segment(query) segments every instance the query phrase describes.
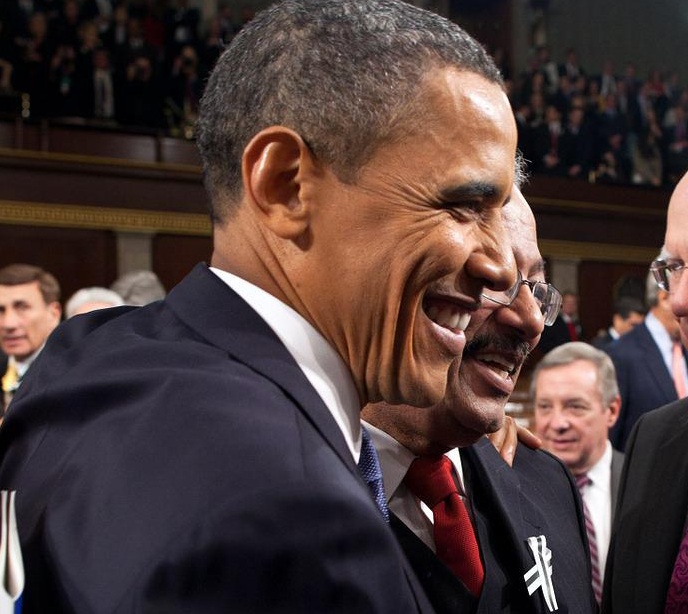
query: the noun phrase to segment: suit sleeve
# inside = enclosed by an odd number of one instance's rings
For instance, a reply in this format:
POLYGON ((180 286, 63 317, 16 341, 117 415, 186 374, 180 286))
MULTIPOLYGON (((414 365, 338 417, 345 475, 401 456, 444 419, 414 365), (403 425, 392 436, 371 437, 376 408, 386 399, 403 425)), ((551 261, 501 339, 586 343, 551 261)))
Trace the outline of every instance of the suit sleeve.
POLYGON ((229 510, 210 510, 206 519, 172 541, 140 573, 140 583, 117 609, 118 613, 163 614, 252 614, 256 613, 275 614, 324 612, 336 614, 417 612, 417 608, 400 564, 389 566, 390 554, 396 547, 392 532, 386 529, 374 506, 363 506, 348 493, 332 488, 332 497, 323 498, 321 489, 301 484, 286 485, 278 491, 267 492, 258 500, 252 498, 229 510))

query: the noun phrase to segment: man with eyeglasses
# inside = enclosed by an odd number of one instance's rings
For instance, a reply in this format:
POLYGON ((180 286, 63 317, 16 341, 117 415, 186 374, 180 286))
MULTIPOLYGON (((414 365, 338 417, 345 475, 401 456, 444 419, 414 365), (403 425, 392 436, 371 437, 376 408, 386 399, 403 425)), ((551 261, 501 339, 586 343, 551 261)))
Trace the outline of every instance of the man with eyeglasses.
MULTIPOLYGON (((688 510, 688 398, 683 398, 657 410, 646 413, 638 420, 627 442, 625 467, 622 476, 605 577, 602 613, 607 614, 634 614, 675 613, 688 612, 688 536, 685 531, 688 510)), ((652 264, 651 269, 662 291, 667 292, 672 313, 677 320, 683 345, 688 345, 688 274, 685 269, 688 258, 688 173, 681 180, 674 191, 669 205, 664 255, 652 264)))
POLYGON ((518 282, 506 292, 484 292, 482 306, 473 314, 466 330, 467 345, 462 358, 451 365, 447 393, 439 405, 421 409, 407 406, 369 405, 362 411, 380 456, 392 527, 437 613, 474 612, 546 612, 554 610, 582 613, 596 610, 590 582, 591 574, 585 527, 575 485, 561 460, 519 444, 510 468, 484 435, 498 430, 504 418, 504 409, 527 355, 537 344, 544 327, 554 321, 561 306, 561 294, 544 280, 544 265, 538 250, 534 216, 519 190, 514 188, 511 201, 504 209, 505 223, 510 234, 518 272, 518 282), (541 538, 542 556, 535 556, 528 541, 541 538), (542 576, 534 566, 541 564, 542 576))
MULTIPOLYGON (((610 432, 610 441, 617 450, 624 451, 633 426, 643 414, 685 396, 688 385, 687 354, 680 343, 680 327, 672 310, 670 294, 665 288, 667 284, 660 284, 651 270, 647 275, 646 300, 649 310, 644 322, 605 349, 614 362, 621 398, 620 418, 610 432)), ((663 279, 666 255, 663 251, 651 267, 663 279)))

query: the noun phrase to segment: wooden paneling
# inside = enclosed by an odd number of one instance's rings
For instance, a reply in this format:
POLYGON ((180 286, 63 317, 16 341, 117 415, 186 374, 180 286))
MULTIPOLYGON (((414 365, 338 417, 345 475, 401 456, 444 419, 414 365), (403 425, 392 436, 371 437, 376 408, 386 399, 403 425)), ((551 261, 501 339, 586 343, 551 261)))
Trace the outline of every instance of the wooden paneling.
POLYGON ((206 237, 160 234, 153 238, 153 269, 156 273, 168 291, 185 277, 197 263, 202 261, 209 262, 212 250, 212 240, 210 236, 206 237))
POLYGON ((17 262, 32 264, 44 268, 55 276, 61 285, 63 303, 78 289, 88 286, 107 286, 113 282, 116 277, 116 249, 114 233, 106 231, 45 228, 0 225, 0 266, 17 262))
POLYGON ((606 329, 611 323, 615 291, 624 277, 633 276, 644 282, 647 276, 649 263, 645 264, 612 263, 606 262, 584 261, 579 264, 578 274, 579 294, 579 314, 582 326, 588 339, 594 336, 599 329, 606 329))

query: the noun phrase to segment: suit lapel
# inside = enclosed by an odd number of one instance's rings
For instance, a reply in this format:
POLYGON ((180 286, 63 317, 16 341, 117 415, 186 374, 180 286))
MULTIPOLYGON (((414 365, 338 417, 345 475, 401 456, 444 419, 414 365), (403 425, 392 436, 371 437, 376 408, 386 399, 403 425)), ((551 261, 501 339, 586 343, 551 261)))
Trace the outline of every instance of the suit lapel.
POLYGON ((351 472, 360 476, 341 432, 324 403, 291 355, 269 326, 248 304, 204 265, 199 263, 186 278, 172 290, 167 299, 168 304, 183 321, 211 344, 227 352, 233 357, 274 383, 301 408, 313 425, 334 450, 351 472))
POLYGON ((624 455, 616 450, 612 448, 612 455, 610 479, 612 522, 614 521, 616 504, 617 500, 618 492, 624 459, 624 455))
POLYGON ((658 347, 646 325, 643 323, 638 327, 638 339, 639 345, 643 348, 646 357, 645 364, 652 377, 656 381, 658 390, 665 396, 664 404, 677 400, 675 390, 673 379, 666 366, 658 347))
MULTIPOLYGON (((485 437, 469 448, 462 450, 462 458, 469 462, 464 464, 464 472, 469 471, 468 482, 475 514, 486 513, 489 519, 489 526, 485 523, 478 524, 480 544, 490 544, 490 532, 499 531, 500 535, 507 539, 504 549, 513 554, 513 564, 509 571, 510 581, 516 584, 511 589, 520 596, 519 600, 528 604, 532 613, 543 613, 547 611, 542 596, 542 592, 539 588, 532 596, 528 596, 525 581, 523 575, 536 564, 527 542, 528 537, 542 535, 542 527, 547 525, 539 512, 521 493, 520 481, 516 472, 506 464, 488 440, 485 437)), ((499 592, 500 586, 490 587, 490 569, 486 567, 486 585, 483 591, 483 598, 486 594, 486 589, 499 592)))
POLYGON ((464 585, 416 535, 395 515, 390 513, 390 525, 396 536, 399 543, 422 586, 430 600, 436 614, 453 614, 457 612, 475 612, 477 601, 464 585))

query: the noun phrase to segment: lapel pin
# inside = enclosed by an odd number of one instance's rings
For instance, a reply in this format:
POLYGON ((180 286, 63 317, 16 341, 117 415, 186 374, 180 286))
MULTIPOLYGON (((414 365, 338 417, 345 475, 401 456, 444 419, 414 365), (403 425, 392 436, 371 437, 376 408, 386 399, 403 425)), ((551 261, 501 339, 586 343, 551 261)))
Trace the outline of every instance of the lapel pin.
POLYGON ((15 491, 1 490, 0 495, 0 504, 1 508, 0 521, 1 525, 0 536, 0 614, 21 614, 22 598, 25 579, 24 570, 17 527, 15 509, 15 491))
POLYGON ((546 538, 544 535, 527 537, 527 542, 532 552, 535 563, 524 575, 524 579, 530 596, 538 589, 542 590, 543 597, 550 613, 558 610, 558 607, 552 581, 552 553, 546 544, 546 538))

